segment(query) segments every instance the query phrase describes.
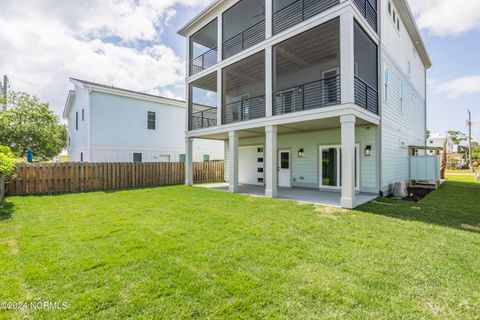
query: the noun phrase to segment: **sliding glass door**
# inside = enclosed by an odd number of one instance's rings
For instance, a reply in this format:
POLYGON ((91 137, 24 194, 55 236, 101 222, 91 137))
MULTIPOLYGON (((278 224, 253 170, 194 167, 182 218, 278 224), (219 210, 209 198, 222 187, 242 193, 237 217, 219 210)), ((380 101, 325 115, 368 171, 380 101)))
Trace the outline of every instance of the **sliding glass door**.
MULTIPOLYGON (((342 168, 341 167, 341 156, 342 158, 341 147, 338 145, 331 145, 327 146, 319 146, 319 175, 320 187, 323 188, 340 189, 341 187, 342 168)), ((358 189, 359 173, 359 145, 356 145, 355 150, 355 188, 358 189)))

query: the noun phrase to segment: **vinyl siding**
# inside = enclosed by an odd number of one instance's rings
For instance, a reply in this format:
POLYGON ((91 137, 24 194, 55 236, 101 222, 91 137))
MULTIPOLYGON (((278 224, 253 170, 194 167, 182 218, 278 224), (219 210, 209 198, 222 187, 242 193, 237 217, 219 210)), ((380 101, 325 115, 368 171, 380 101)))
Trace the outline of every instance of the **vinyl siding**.
MULTIPOLYGON (((388 98, 385 101, 385 93, 382 94, 382 109, 381 138, 382 156, 381 160, 382 170, 382 191, 389 192, 393 183, 409 179, 408 145, 425 145, 426 127, 426 112, 425 101, 419 95, 409 80, 393 60, 389 56, 384 50, 382 56, 383 66, 389 70, 388 98), (400 107, 400 87, 403 83, 403 108, 400 107)), ((385 86, 384 77, 382 77, 382 90, 385 86)))
MULTIPOLYGON (((331 129, 326 130, 288 134, 279 134, 277 139, 277 145, 278 149, 287 149, 291 150, 292 180, 292 186, 297 187, 319 188, 319 145, 340 145, 340 129, 331 129), (302 159, 298 157, 298 149, 304 148, 305 155, 302 159)), ((376 161, 377 157, 376 143, 377 129, 375 126, 363 127, 356 127, 356 142, 360 144, 360 191, 365 192, 378 192, 376 161), (363 151, 366 145, 372 145, 372 156, 366 158, 363 151)), ((264 145, 265 141, 263 137, 245 138, 239 140, 239 146, 251 146, 264 145)), ((225 169, 226 175, 226 181, 228 181, 228 141, 226 144, 226 157, 227 161, 225 169)), ((270 164, 265 163, 265 169, 270 164)))
MULTIPOLYGON (((389 0, 382 0, 382 13, 381 17, 382 29, 381 38, 383 51, 384 49, 397 65, 402 72, 407 75, 413 86, 421 98, 425 100, 425 84, 426 80, 424 67, 420 57, 416 52, 414 44, 409 35, 402 21, 400 23, 400 31, 397 30, 396 25, 394 25, 392 16, 388 12, 388 4, 389 0), (408 60, 411 64, 410 72, 410 76, 408 72, 408 60)), ((390 1, 392 8, 397 14, 397 19, 399 19, 398 12, 399 12, 392 1, 390 1)))
POLYGON ((89 151, 90 150, 88 141, 89 131, 88 121, 89 117, 89 96, 88 91, 84 88, 76 87, 75 89, 76 93, 75 98, 72 104, 68 117, 68 131, 70 143, 67 147, 69 161, 78 162, 81 157, 80 155, 83 151, 83 157, 84 161, 89 161, 90 156, 89 151), (82 122, 82 109, 85 109, 85 120, 82 122), (76 112, 78 112, 78 131, 76 128, 76 112))
MULTIPOLYGON (((132 162, 134 152, 142 152, 142 161, 147 162, 156 162, 164 156, 169 156, 171 162, 179 161, 180 154, 185 154, 185 112, 183 108, 160 103, 97 92, 91 92, 92 123, 92 162, 104 161, 109 162, 132 162), (147 129, 147 115, 148 111, 156 112, 156 130, 147 129)), ((223 142, 196 139, 193 146, 194 156, 194 161, 203 161, 203 155, 208 154, 211 160, 223 160, 223 142)))

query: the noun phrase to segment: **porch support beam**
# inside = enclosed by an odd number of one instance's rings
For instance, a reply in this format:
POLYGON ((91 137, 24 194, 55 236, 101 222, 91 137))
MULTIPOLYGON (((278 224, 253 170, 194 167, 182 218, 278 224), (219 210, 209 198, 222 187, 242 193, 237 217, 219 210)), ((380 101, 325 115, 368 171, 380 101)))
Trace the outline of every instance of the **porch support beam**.
POLYGON ((265 80, 266 78, 265 85, 265 107, 266 117, 271 117, 273 114, 273 50, 272 46, 268 46, 265 50, 265 80))
POLYGON ((239 169, 238 171, 239 151, 239 139, 237 131, 230 131, 229 134, 229 192, 235 193, 239 191, 238 179, 238 175, 239 169))
POLYGON ((342 183, 341 198, 341 206, 345 208, 351 209, 355 207, 355 127, 356 119, 354 115, 345 115, 340 117, 341 127, 341 146, 342 154, 341 161, 342 175, 341 179, 342 183))
POLYGON ((186 157, 185 162, 185 185, 190 186, 194 185, 193 184, 193 138, 186 137, 185 140, 185 153, 186 157))
POLYGON ((354 103, 354 19, 352 11, 344 12, 340 17, 340 41, 341 83, 341 104, 354 103))
POLYGON ((265 191, 265 196, 270 198, 277 197, 278 192, 277 187, 277 133, 278 129, 277 126, 266 126, 265 129, 266 134, 265 145, 265 169, 264 167, 265 175, 265 180, 266 184, 265 191))
POLYGON ((222 110, 223 96, 222 77, 222 69, 218 70, 216 75, 217 77, 217 103, 216 101, 217 109, 217 126, 223 125, 222 124, 222 110))

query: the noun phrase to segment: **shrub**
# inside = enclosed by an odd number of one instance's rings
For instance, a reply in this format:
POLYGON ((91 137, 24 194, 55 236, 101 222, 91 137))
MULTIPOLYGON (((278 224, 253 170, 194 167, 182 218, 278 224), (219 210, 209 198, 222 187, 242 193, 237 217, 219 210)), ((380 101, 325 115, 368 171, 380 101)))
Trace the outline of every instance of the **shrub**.
POLYGON ((0 176, 10 176, 15 168, 15 164, 18 160, 14 156, 10 148, 6 146, 0 146, 0 176))

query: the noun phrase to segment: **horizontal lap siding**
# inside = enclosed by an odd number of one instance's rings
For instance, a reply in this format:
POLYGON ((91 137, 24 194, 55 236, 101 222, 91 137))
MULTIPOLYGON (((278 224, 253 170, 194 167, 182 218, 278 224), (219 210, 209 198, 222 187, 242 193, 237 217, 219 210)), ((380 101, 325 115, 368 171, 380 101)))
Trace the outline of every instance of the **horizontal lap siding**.
MULTIPOLYGON (((413 145, 425 145, 426 123, 426 113, 425 102, 417 92, 408 78, 401 70, 385 51, 383 51, 384 68, 388 68, 389 72, 389 80, 386 100, 384 92, 382 98, 382 132, 381 136, 382 146, 382 190, 388 192, 395 182, 409 179, 408 146, 413 145), (403 107, 401 107, 401 87, 403 83, 403 107)), ((382 88, 386 87, 383 76, 382 84, 382 88)))
MULTIPOLYGON (((331 129, 327 130, 289 134, 279 134, 277 144, 279 149, 287 149, 291 150, 292 164, 292 180, 295 178, 296 181, 292 181, 293 186, 315 188, 319 187, 318 175, 319 157, 319 145, 336 145, 340 144, 340 129, 331 129), (298 158, 298 149, 304 148, 305 154, 303 158, 298 158), (299 179, 303 176, 303 180, 299 179)), ((360 144, 361 191, 374 192, 378 190, 377 175, 377 154, 376 141, 377 129, 375 126, 365 127, 361 126, 356 128, 356 142, 360 144), (366 145, 372 145, 372 157, 365 157, 363 151, 366 145)), ((264 145, 265 141, 263 137, 255 138, 244 138, 239 141, 240 146, 253 146, 264 145)), ((226 161, 225 167, 226 181, 228 181, 228 173, 229 161, 226 161)), ((228 143, 226 143, 226 155, 228 155, 228 143)), ((265 167, 269 167, 266 162, 265 167)))

